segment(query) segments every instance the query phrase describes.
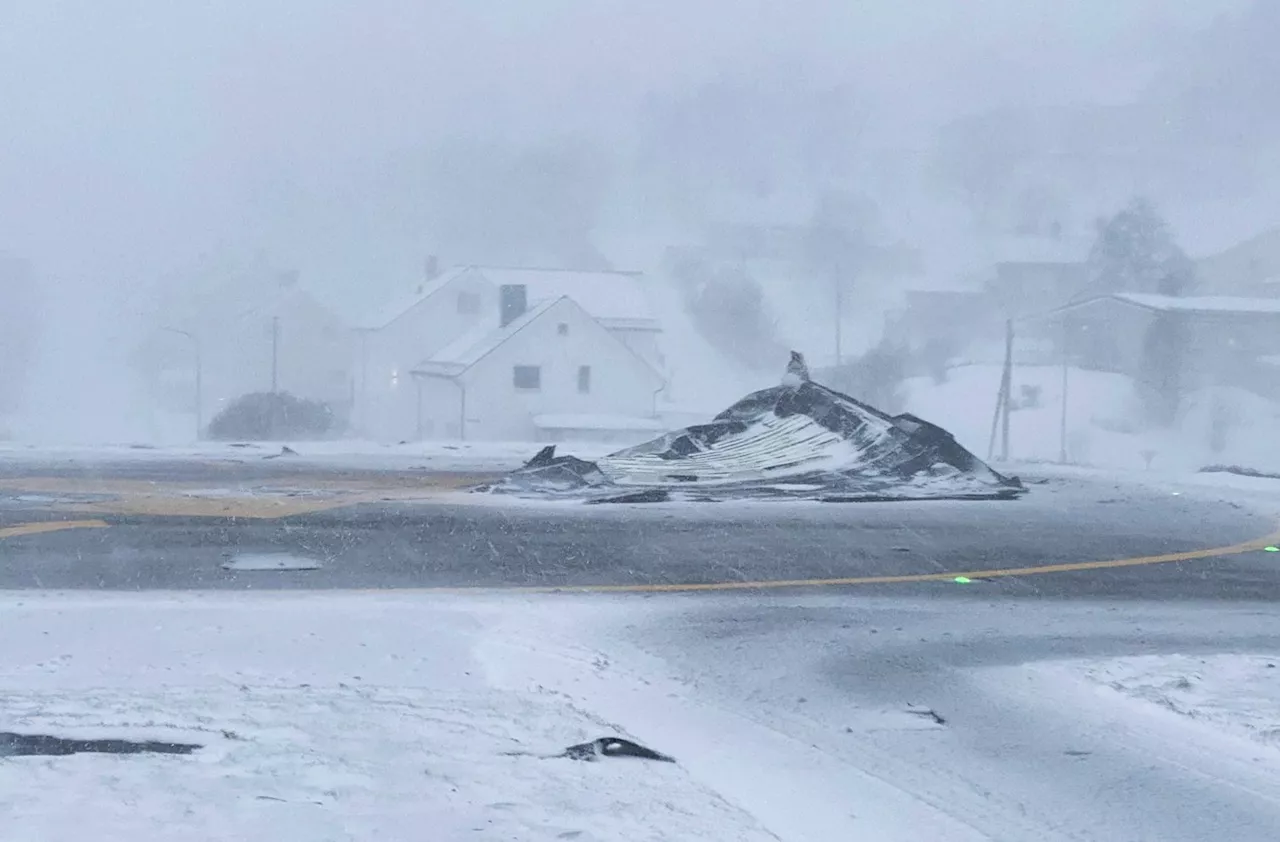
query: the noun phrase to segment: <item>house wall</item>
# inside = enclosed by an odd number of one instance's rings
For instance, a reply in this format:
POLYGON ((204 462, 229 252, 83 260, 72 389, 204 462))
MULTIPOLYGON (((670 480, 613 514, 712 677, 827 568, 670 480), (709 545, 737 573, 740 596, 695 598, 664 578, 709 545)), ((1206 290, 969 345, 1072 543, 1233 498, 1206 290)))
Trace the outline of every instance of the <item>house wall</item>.
POLYGON ((493 320, 496 328, 497 294, 493 286, 473 273, 465 273, 421 301, 389 324, 377 330, 362 331, 355 348, 355 395, 357 403, 356 426, 362 435, 381 441, 396 441, 415 438, 416 433, 417 388, 409 372, 415 365, 471 330, 483 319, 493 320), (476 296, 479 306, 475 313, 459 313, 459 296, 464 293, 476 296))
POLYGON ((1267 396, 1275 394, 1278 385, 1272 373, 1255 362, 1260 357, 1280 355, 1280 314, 1181 312, 1158 314, 1153 311, 1108 300, 1101 301, 1068 313, 1068 352, 1074 363, 1084 368, 1121 373, 1140 381, 1144 378, 1145 346, 1149 329, 1159 315, 1182 319, 1188 337, 1181 386, 1185 392, 1216 385, 1233 385, 1267 396))
MULTIPOLYGON (((466 438, 470 440, 533 440, 537 437, 532 417, 539 414, 601 414, 651 417, 655 392, 663 386, 662 378, 639 357, 569 300, 563 300, 508 339, 459 378, 466 391, 466 438), (519 365, 536 365, 542 369, 539 390, 518 390, 513 383, 513 367, 519 365), (581 365, 591 366, 590 393, 578 392, 578 370, 581 365), (568 325, 568 333, 560 335, 560 324, 568 325)), ((435 378, 422 378, 422 426, 427 437, 451 438, 457 436, 461 391, 451 382, 435 378)))
POLYGON ((610 327, 609 332, 648 363, 652 367, 659 372, 666 371, 666 361, 661 351, 659 340, 661 334, 659 330, 610 327))
POLYGON ((994 277, 987 282, 985 289, 992 310, 1004 316, 1021 316, 1039 313, 1062 305, 1080 292, 1084 287, 1087 277, 1084 264, 1066 263, 1007 262, 996 264, 994 277))
POLYGON ((1267 369, 1257 367, 1257 358, 1280 355, 1280 314, 1262 313, 1197 313, 1189 321, 1189 368, 1192 374, 1188 387, 1197 388, 1218 384, 1239 386, 1269 397, 1275 393, 1275 379, 1267 369))
POLYGON ((1143 362, 1143 350, 1146 336, 1155 315, 1152 311, 1105 298, 1091 305, 1067 312, 1064 326, 1062 320, 1056 321, 1051 336, 1061 355, 1064 329, 1066 354, 1074 364, 1086 369, 1124 374, 1135 378, 1139 376, 1143 362))

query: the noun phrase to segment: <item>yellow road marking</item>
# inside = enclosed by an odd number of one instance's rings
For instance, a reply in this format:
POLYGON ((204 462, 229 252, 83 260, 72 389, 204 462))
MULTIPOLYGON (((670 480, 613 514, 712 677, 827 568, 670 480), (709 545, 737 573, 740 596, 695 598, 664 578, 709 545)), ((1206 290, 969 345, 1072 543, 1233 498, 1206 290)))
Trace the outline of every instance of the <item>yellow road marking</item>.
POLYGON ((96 528, 107 528, 109 524, 101 520, 77 520, 75 521, 55 521, 26 523, 7 527, 0 527, 0 539, 11 537, 40 534, 73 529, 96 528))
POLYGON ((372 478, 317 479, 305 476, 284 475, 256 481, 251 485, 233 485, 205 482, 160 482, 114 478, 90 479, 56 477, 34 477, 0 481, 0 491, 37 494, 102 495, 105 500, 51 500, 45 510, 85 514, 276 519, 360 504, 387 501, 427 501, 449 491, 477 483, 480 476, 428 474, 372 478))
MULTIPOLYGON (((468 593, 491 591, 530 593, 579 592, 588 593, 664 593, 823 587, 949 581, 962 577, 975 580, 1141 566, 1205 559, 1261 550, 1267 546, 1280 544, 1279 529, 1259 538, 1223 547, 1117 559, 1071 562, 1034 566, 926 573, 829 578, 789 579, 684 583, 530 586, 477 586, 386 589, 357 588, 348 590, 367 592, 468 593)), ((183 514, 270 518, 386 499, 422 499, 430 495, 430 490, 399 488, 353 494, 345 499, 316 501, 298 501, 254 500, 248 514, 231 514, 240 507, 228 504, 250 502, 245 500, 204 499, 189 511, 180 511, 181 506, 172 506, 173 498, 166 497, 167 503, 149 508, 160 500, 141 501, 134 497, 135 506, 119 501, 105 511, 129 514, 183 514), (284 504, 277 509, 263 512, 263 502, 284 504), (211 512, 207 505, 216 503, 223 508, 211 512)), ((0 528, 0 539, 80 528, 107 528, 109 524, 101 520, 35 522, 0 528)))
POLYGON ((488 591, 530 593, 578 592, 583 593, 669 593, 844 586, 950 581, 958 577, 985 579, 1129 567, 1205 559, 1261 550, 1266 546, 1280 544, 1280 529, 1260 538, 1228 546, 1181 552, 1118 559, 1074 562, 1013 568, 855 577, 686 583, 599 585, 434 587, 399 589, 393 591, 365 588, 352 590, 364 592, 398 593, 411 592, 442 594, 461 594, 488 591))

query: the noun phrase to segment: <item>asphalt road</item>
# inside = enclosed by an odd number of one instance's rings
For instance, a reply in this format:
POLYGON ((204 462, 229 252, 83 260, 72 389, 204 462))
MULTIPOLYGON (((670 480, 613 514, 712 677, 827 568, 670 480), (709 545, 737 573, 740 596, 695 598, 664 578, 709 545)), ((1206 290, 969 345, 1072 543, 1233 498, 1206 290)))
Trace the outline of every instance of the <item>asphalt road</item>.
POLYGON ((802 582, 804 587, 855 587, 890 593, 957 593, 1065 598, 1074 596, 1175 599, 1274 599, 1280 596, 1280 560, 1257 544, 1236 553, 1217 549, 1261 539, 1276 523, 1231 502, 1088 479, 1032 476, 1032 492, 1021 500, 843 504, 804 503, 584 505, 520 503, 455 490, 481 477, 411 472, 333 470, 278 461, 224 464, 194 462, 0 467, 0 588, 117 589, 428 588, 509 587, 662 590, 692 586, 728 589, 802 582), (230 570, 246 555, 279 554, 317 569, 284 571, 230 570), (41 523, 88 520, 85 527, 43 532, 41 523))

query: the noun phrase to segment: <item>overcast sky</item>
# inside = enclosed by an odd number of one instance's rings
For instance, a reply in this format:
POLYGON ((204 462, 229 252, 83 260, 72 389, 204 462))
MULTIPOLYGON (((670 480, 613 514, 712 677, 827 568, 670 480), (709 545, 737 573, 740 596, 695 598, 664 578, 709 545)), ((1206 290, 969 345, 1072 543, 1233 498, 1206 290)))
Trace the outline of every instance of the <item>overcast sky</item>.
POLYGON ((125 277, 158 271, 221 239, 240 237, 256 189, 273 178, 324 179, 357 163, 448 134, 485 133, 509 137, 571 132, 624 136, 638 99, 650 91, 675 91, 727 72, 773 66, 796 68, 810 77, 852 83, 873 106, 876 133, 918 132, 959 113, 1005 103, 1121 100, 1143 83, 1161 47, 1240 2, 1224 0, 1092 0, 1069 3, 1020 0, 792 0, 786 3, 761 0, 524 0, 416 3, 409 0, 189 0, 177 4, 138 0, 0 0, 0 248, 26 255, 48 275, 125 277))

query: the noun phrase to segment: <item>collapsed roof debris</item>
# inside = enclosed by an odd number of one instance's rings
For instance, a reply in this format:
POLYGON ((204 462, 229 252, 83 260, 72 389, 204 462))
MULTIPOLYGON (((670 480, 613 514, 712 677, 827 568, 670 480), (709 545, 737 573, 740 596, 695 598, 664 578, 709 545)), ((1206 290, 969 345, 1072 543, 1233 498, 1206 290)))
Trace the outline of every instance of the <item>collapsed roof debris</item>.
POLYGON ((802 355, 794 352, 782 385, 751 393, 705 424, 680 429, 592 462, 571 456, 556 456, 554 446, 546 447, 524 466, 478 491, 590 502, 653 502, 670 500, 803 499, 837 502, 938 499, 1011 499, 1027 491, 1018 478, 1001 475, 958 444, 948 431, 908 413, 892 416, 810 380, 802 355))

